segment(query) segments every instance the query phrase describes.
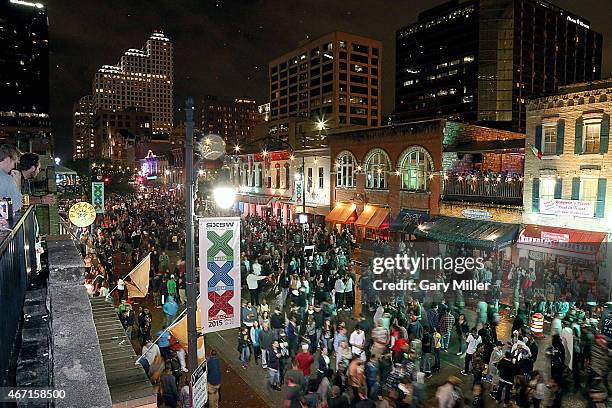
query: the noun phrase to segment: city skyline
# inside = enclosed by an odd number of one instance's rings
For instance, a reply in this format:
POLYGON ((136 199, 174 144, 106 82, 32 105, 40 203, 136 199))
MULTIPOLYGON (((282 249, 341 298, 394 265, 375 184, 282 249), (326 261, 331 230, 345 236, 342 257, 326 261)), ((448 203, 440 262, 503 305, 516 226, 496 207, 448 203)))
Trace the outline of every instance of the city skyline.
MULTIPOLYGON (((58 154, 67 160, 70 154, 69 143, 72 133, 72 105, 90 90, 91 78, 100 66, 118 58, 125 49, 133 47, 134 42, 148 37, 153 29, 162 29, 175 44, 175 122, 181 122, 179 109, 187 95, 197 99, 207 94, 214 94, 224 97, 250 96, 256 99, 258 103, 266 103, 268 96, 268 62, 299 45, 302 41, 311 40, 335 30, 342 30, 380 40, 388 51, 383 61, 382 80, 384 98, 382 114, 391 113, 394 105, 393 89, 395 78, 395 31, 401 27, 416 21, 418 13, 428 8, 443 4, 443 0, 420 0, 405 4, 390 0, 384 2, 366 1, 358 10, 339 2, 323 6, 323 2, 293 3, 275 2, 264 5, 260 2, 247 0, 239 2, 239 7, 220 1, 204 5, 191 2, 177 6, 173 3, 161 1, 143 8, 139 2, 126 5, 113 2, 82 4, 77 15, 68 4, 58 1, 50 1, 47 6, 49 12, 51 60, 51 105, 54 134, 58 139, 58 154), (217 64, 210 64, 212 54, 216 56, 217 64), (312 14, 312 9, 325 11, 312 14), (391 7, 397 12, 387 13, 391 7), (113 32, 108 32, 109 21, 113 32), (160 14, 170 18, 160 19, 160 14)), ((586 0, 578 4, 569 0, 551 0, 552 3, 590 20, 592 27, 603 34, 604 42, 602 78, 612 75, 611 45, 605 39, 612 34, 612 28, 605 23, 605 5, 593 0, 586 0)))

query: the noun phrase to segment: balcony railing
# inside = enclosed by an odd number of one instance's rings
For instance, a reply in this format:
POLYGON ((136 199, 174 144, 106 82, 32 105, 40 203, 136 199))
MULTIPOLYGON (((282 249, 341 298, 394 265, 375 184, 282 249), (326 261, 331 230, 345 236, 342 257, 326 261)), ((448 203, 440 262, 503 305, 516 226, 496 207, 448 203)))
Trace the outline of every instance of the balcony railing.
POLYGON ((449 176, 443 183, 443 200, 459 200, 519 205, 522 204, 523 186, 523 178, 515 177, 511 178, 502 177, 498 178, 494 177, 485 178, 485 176, 463 178, 465 177, 449 176))
POLYGON ((0 231, 0 348, 0 386, 11 385, 16 362, 16 353, 20 330, 22 324, 25 295, 30 279, 37 268, 36 245, 36 237, 37 227, 34 206, 31 206, 24 210, 23 214, 10 225, 11 229, 0 231))

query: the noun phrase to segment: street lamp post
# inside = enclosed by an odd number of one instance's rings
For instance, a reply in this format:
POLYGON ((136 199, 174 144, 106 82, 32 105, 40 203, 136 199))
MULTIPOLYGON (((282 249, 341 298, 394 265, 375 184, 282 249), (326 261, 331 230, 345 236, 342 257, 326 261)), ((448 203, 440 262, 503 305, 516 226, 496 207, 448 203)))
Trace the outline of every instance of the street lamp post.
POLYGON ((194 234, 194 212, 193 153, 194 123, 193 119, 194 107, 193 98, 187 98, 185 109, 186 118, 185 125, 186 134, 185 147, 186 192, 185 190, 186 218, 186 281, 187 315, 188 353, 188 364, 189 372, 192 374, 198 365, 197 348, 197 340, 198 334, 197 323, 197 297, 195 273, 194 234))

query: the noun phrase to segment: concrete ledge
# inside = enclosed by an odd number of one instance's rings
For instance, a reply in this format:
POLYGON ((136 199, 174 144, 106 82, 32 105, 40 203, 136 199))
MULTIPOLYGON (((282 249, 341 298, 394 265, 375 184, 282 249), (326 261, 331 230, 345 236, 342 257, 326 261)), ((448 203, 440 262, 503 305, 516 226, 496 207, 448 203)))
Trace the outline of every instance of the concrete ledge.
POLYGON ((88 295, 85 288, 82 284, 85 273, 84 264, 76 247, 71 240, 48 241, 49 267, 50 271, 48 289, 51 302, 51 310, 53 333, 53 358, 54 388, 66 390, 66 398, 54 401, 56 407, 86 407, 95 408, 112 406, 110 395, 88 295))

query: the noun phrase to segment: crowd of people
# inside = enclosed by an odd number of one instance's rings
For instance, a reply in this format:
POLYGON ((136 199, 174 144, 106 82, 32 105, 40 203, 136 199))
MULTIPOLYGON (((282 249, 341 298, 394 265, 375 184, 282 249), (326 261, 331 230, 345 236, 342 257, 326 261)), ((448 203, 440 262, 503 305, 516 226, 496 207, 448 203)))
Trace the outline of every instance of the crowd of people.
MULTIPOLYGON (((246 216, 241 223, 241 273, 244 286, 240 328, 236 344, 237 358, 244 369, 260 369, 267 374, 270 393, 280 392, 286 407, 427 407, 437 403, 441 407, 469 406, 482 407, 493 398, 502 406, 526 407, 559 406, 565 394, 587 383, 586 394, 607 392, 605 384, 611 366, 608 340, 599 335, 593 319, 600 311, 584 303, 555 300, 544 312, 551 315, 552 345, 540 351, 542 340, 529 330, 530 315, 539 310, 539 302, 527 302, 523 280, 530 276, 514 266, 510 270, 519 277, 520 305, 513 310, 511 335, 504 338, 498 333, 502 285, 497 281, 500 274, 489 261, 481 271, 470 271, 477 280, 490 281, 495 289, 481 299, 473 299, 470 293, 411 292, 395 291, 384 296, 371 290, 372 268, 356 259, 356 240, 350 229, 330 230, 321 225, 286 224, 274 217, 246 216), (443 368, 443 354, 455 354, 462 358, 463 371, 450 376, 434 395, 428 392, 429 379, 443 368), (546 359, 551 371, 533 368, 539 356, 546 359), (356 319, 355 307, 364 311, 356 319)), ((92 268, 85 284, 92 296, 107 296, 114 288, 120 319, 142 356, 141 362, 167 406, 189 406, 184 349, 164 328, 175 320, 185 301, 184 227, 180 202, 169 195, 151 194, 146 197, 118 197, 107 199, 107 212, 90 234, 81 235, 81 247, 92 268), (165 317, 161 331, 152 334, 152 314, 144 304, 136 317, 127 299, 126 283, 114 268, 122 262, 132 269, 147 253, 152 253, 149 292, 153 308, 162 308, 165 317)), ((413 254, 412 244, 400 243, 399 252, 413 254)), ((209 398, 218 404, 220 379, 209 398)), ((443 282, 450 277, 438 272, 430 279, 443 282)))
MULTIPOLYGON (((90 229, 78 230, 79 245, 89 271, 85 278, 84 284, 90 296, 102 296, 110 299, 117 307, 118 316, 135 349, 141 356, 138 361, 159 393, 160 404, 170 407, 190 407, 189 381, 185 350, 167 329, 175 320, 186 302, 185 289, 184 228, 183 201, 172 194, 156 191, 151 193, 107 198, 105 212, 90 229), (150 264, 148 293, 149 301, 141 304, 137 316, 132 306, 127 287, 130 279, 124 275, 138 265, 149 254, 150 264), (149 307, 161 309, 163 316, 160 330, 153 332, 154 316, 149 307)), ((209 358, 209 378, 220 377, 220 368, 215 351, 212 365, 209 358)))
MULTIPOLYGON (((545 406, 560 407, 562 398, 570 391, 580 391, 583 384, 588 384, 584 394, 590 396, 605 394, 611 363, 608 339, 598 333, 595 317, 602 311, 587 307, 583 302, 569 302, 564 314, 554 313, 551 326, 552 345, 543 352, 550 370, 534 370, 542 341, 537 333, 530 331, 530 315, 538 310, 538 302, 531 300, 524 281, 531 277, 515 266, 509 268, 517 278, 521 303, 511 313, 511 335, 504 339, 497 335, 500 322, 501 272, 489 258, 482 268, 469 271, 475 280, 492 283, 494 288, 479 300, 459 291, 450 294, 391 292, 384 296, 371 290, 371 268, 363 264, 357 281, 354 253, 354 238, 348 230, 329 232, 319 225, 304 230, 300 225, 284 225, 275 219, 250 216, 243 220, 243 253, 241 267, 249 289, 249 300, 244 300, 241 313, 242 324, 237 343, 238 358, 245 369, 252 363, 267 370, 270 390, 280 391, 285 384, 285 407, 428 407, 437 399, 438 406, 446 408, 461 406, 485 407, 485 401, 495 401, 501 406, 526 408, 545 406), (463 359, 463 370, 438 388, 434 399, 428 398, 427 379, 441 369, 441 353, 454 353, 463 359), (355 299, 355 288, 361 289, 364 314, 354 323, 350 315, 355 299), (268 295, 261 297, 262 283, 268 295), (471 386, 466 394, 462 384, 471 386), (367 313, 372 306, 373 316, 367 313)), ((555 298, 550 305, 551 311, 564 310, 564 299, 555 298)), ((402 243, 394 251, 411 254, 411 244, 402 243)), ((451 278, 442 271, 437 271, 432 278, 441 282, 451 278)), ((385 251, 381 246, 374 251, 385 251)))

